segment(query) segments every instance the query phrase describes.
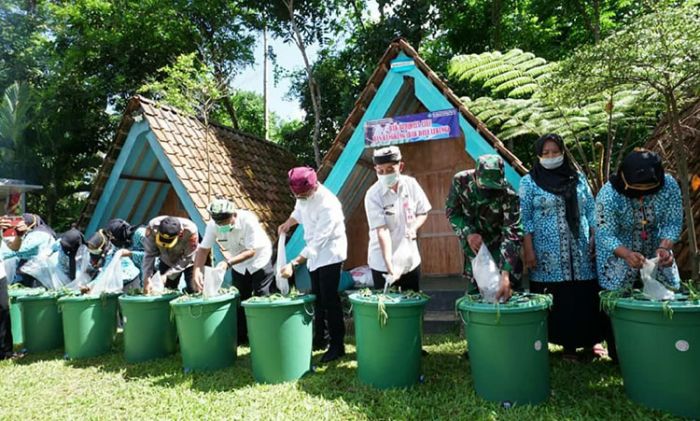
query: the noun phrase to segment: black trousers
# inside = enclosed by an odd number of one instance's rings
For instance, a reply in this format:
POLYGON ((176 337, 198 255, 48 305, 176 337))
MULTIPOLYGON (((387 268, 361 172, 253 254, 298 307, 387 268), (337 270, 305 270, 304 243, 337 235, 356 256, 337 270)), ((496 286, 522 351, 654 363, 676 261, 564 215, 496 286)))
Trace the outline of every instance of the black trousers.
MULTIPOLYGON (((415 269, 401 276, 392 286, 401 287, 402 290, 410 290, 418 292, 420 289, 419 285, 421 276, 421 265, 418 265, 415 269)), ((383 275, 388 272, 382 272, 372 269, 372 276, 375 289, 383 289, 385 285, 385 279, 383 275)))
MULTIPOLYGON (((193 266, 188 266, 182 273, 185 278, 186 286, 185 290, 188 294, 192 294, 196 291, 193 286, 193 266)), ((177 289, 179 282, 179 276, 175 279, 165 279, 164 286, 169 289, 177 289)), ((165 274, 171 267, 167 265, 162 261, 159 262, 158 270, 161 275, 165 274)))
POLYGON ((345 327, 343 319, 343 312, 338 289, 341 273, 342 262, 320 267, 310 273, 312 292, 316 297, 314 305, 315 310, 314 327, 314 337, 318 340, 324 338, 326 325, 327 325, 330 341, 330 349, 342 349, 344 345, 345 327))
POLYGON ((583 347, 592 347, 602 340, 605 317, 604 313, 600 311, 599 294, 600 289, 597 279, 583 280, 552 282, 544 282, 530 281, 530 291, 534 293, 547 293, 552 295, 553 303, 548 318, 548 324, 549 342, 563 346, 567 352, 575 352, 576 348, 583 347))
POLYGON ((13 340, 11 328, 10 310, 9 307, 10 305, 8 291, 7 278, 4 277, 0 279, 0 360, 12 355, 13 349, 13 340))
POLYGON ((253 296, 266 296, 271 294, 277 292, 276 286, 274 280, 274 270, 269 262, 266 266, 252 273, 248 272, 241 274, 232 269, 232 284, 238 289, 240 296, 240 301, 237 309, 238 343, 248 343, 247 330, 247 323, 244 310, 240 303, 241 302, 253 296))

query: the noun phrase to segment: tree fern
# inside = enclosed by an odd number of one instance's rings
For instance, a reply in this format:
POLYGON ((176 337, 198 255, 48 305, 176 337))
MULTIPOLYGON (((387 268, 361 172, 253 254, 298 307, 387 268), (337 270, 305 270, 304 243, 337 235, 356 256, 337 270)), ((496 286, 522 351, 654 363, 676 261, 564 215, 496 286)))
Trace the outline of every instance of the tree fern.
POLYGON ((30 86, 25 83, 15 82, 6 88, 0 102, 0 155, 10 158, 17 149, 22 147, 21 143, 25 130, 29 124, 28 113, 30 108, 31 96, 30 86))
POLYGON ((578 103, 573 103, 567 93, 557 91, 550 81, 555 77, 560 66, 555 62, 549 62, 530 53, 515 49, 506 53, 494 52, 457 56, 452 59, 448 67, 450 76, 476 85, 490 92, 490 96, 481 97, 473 100, 467 97, 462 98, 463 103, 502 140, 514 140, 556 132, 565 139, 593 183, 594 188, 601 185, 603 180, 595 180, 598 172, 594 169, 598 157, 592 151, 592 144, 597 141, 606 141, 611 147, 614 142, 608 141, 617 127, 655 121, 652 114, 638 111, 639 106, 649 99, 651 94, 648 90, 628 89, 611 94, 593 93, 578 103))

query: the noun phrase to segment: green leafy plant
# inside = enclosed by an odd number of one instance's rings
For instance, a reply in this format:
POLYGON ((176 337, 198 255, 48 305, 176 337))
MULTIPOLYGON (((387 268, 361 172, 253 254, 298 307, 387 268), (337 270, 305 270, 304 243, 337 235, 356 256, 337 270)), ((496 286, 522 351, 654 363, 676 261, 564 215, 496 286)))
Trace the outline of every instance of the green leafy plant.
POLYGON ((292 287, 287 295, 284 295, 280 293, 276 293, 265 296, 254 296, 248 299, 249 302, 273 302, 294 299, 307 295, 299 291, 294 287, 292 287))
POLYGON ((357 295, 370 302, 377 302, 378 310, 378 319, 381 326, 385 326, 387 324, 389 316, 386 310, 386 304, 412 300, 416 301, 430 298, 429 296, 421 291, 402 291, 392 286, 386 293, 382 291, 365 288, 356 293, 357 295))

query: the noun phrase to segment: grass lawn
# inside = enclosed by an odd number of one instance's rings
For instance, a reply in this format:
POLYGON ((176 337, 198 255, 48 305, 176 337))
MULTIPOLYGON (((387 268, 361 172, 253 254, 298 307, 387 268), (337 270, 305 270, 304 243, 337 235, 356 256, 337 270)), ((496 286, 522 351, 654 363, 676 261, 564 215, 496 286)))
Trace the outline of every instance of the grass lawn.
POLYGON ((354 346, 348 346, 348 355, 339 362, 321 368, 295 383, 276 385, 259 385, 253 382, 248 348, 239 348, 239 358, 232 368, 205 374, 184 374, 179 355, 147 363, 127 365, 121 353, 122 346, 120 337, 114 352, 103 357, 73 362, 64 361, 60 351, 26 356, 20 360, 0 362, 0 420, 32 419, 258 419, 349 420, 353 419, 474 420, 506 419, 517 420, 544 419, 554 420, 573 419, 609 420, 672 419, 669 415, 645 409, 629 401, 624 394, 619 368, 607 361, 576 363, 564 361, 553 351, 551 361, 552 397, 546 404, 534 407, 515 407, 503 410, 498 404, 484 401, 476 396, 471 381, 468 362, 459 357, 467 344, 457 335, 426 336, 426 348, 431 354, 423 358, 424 383, 407 390, 378 391, 357 381, 354 346))

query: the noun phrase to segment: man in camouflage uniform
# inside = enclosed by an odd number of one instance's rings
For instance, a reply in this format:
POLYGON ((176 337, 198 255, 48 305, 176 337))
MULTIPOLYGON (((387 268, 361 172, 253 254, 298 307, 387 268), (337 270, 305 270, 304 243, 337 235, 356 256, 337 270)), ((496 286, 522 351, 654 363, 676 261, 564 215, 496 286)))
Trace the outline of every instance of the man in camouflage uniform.
POLYGON ((473 283, 471 259, 475 257, 483 242, 488 248, 501 272, 501 282, 497 298, 509 299, 512 293, 510 282, 510 276, 518 262, 522 233, 519 211, 519 197, 508 185, 504 177, 504 163, 499 155, 483 155, 478 159, 475 170, 465 170, 454 175, 446 204, 446 214, 454 231, 458 235, 465 257, 464 275, 473 283))

